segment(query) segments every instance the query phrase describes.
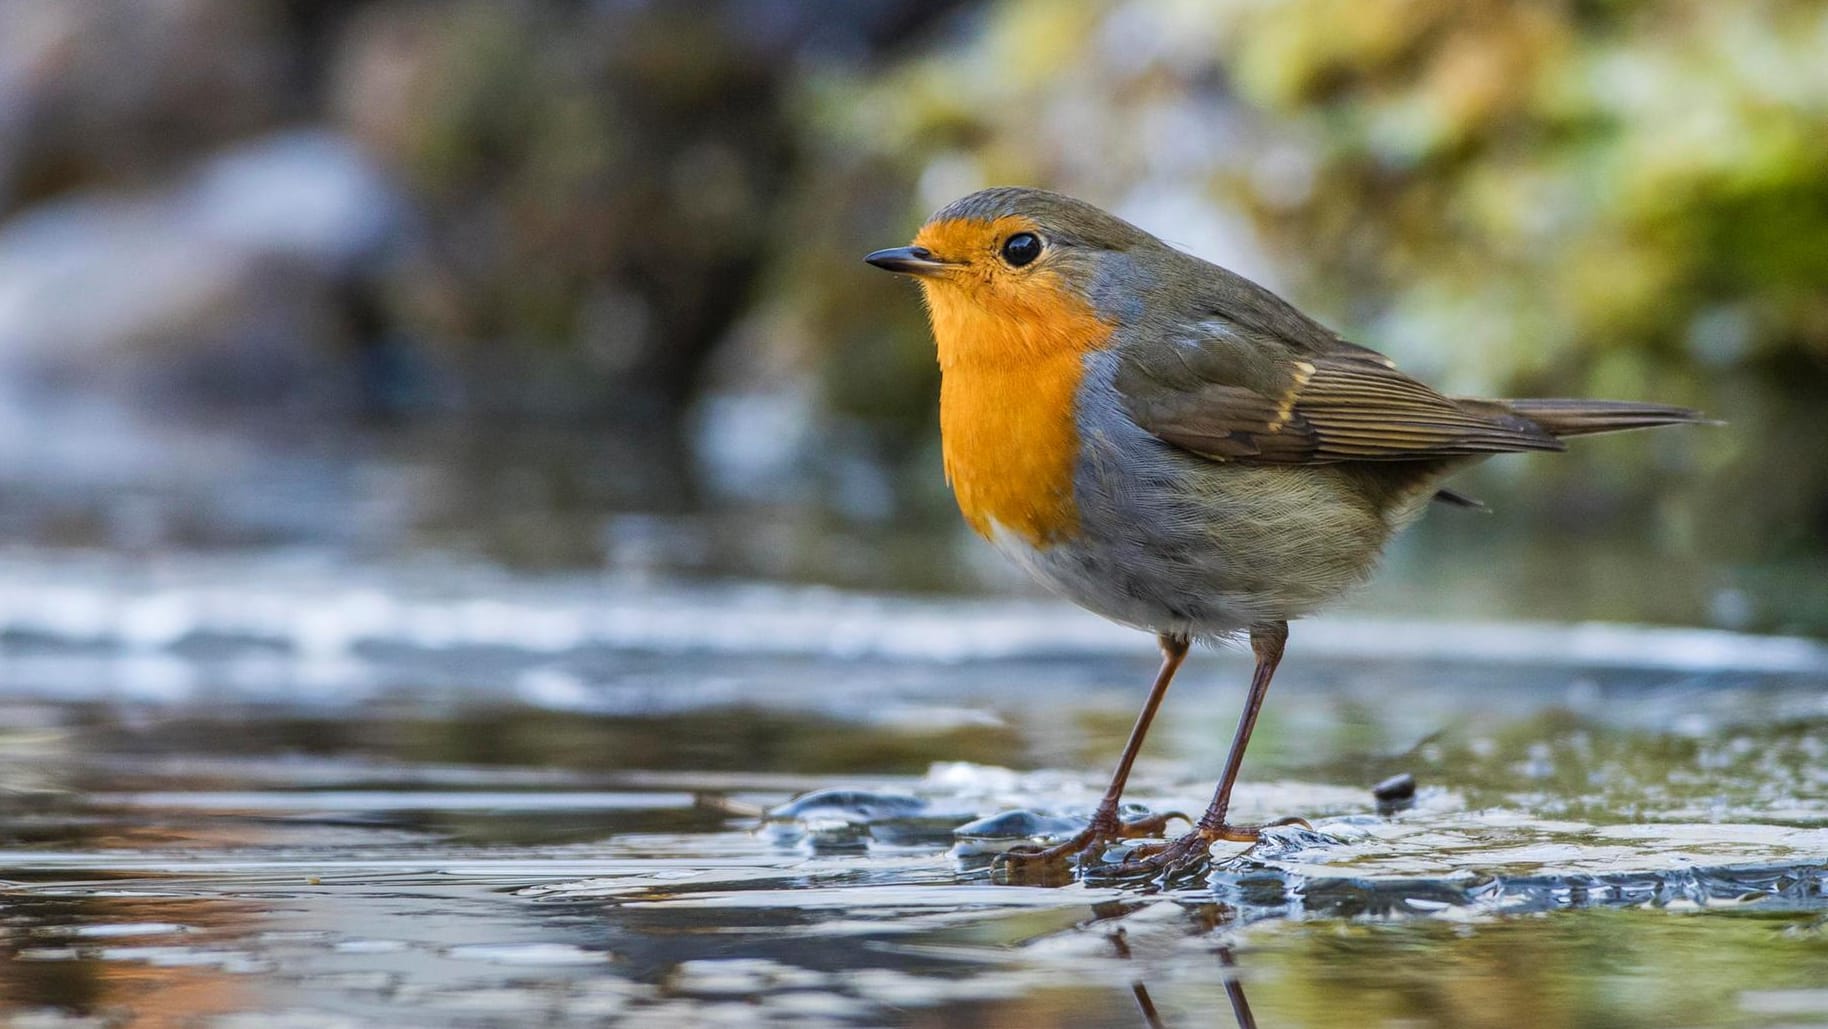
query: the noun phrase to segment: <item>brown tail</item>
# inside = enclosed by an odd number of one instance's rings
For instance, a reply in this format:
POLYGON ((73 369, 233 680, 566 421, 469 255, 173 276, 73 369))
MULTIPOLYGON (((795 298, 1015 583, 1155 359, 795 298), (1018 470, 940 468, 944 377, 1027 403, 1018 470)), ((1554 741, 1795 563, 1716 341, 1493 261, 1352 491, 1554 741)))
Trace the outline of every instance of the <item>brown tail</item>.
POLYGON ((1500 402, 1511 411, 1532 421, 1554 436, 1563 437, 1620 431, 1674 424, 1706 423, 1710 421, 1697 411, 1668 405, 1615 401, 1580 399, 1519 399, 1500 402))

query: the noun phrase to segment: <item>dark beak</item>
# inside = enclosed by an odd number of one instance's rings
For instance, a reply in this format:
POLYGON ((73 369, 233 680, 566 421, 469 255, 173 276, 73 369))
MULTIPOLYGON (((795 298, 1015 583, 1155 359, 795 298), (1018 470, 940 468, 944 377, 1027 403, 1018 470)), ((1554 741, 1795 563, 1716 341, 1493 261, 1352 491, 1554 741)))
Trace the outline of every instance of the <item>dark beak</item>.
POLYGON ((894 272, 915 275, 931 275, 947 267, 949 263, 935 258, 926 248, 915 246, 907 246, 876 251, 866 256, 865 261, 873 266, 894 272))

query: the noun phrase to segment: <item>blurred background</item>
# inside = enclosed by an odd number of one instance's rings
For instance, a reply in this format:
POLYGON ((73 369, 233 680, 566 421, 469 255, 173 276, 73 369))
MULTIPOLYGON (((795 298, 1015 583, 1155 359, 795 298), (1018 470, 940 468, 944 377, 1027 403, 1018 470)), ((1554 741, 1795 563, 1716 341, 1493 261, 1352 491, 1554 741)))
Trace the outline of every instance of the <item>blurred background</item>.
MULTIPOLYGON (((18 1025, 610 1024, 955 1025, 1213 1024, 1248 988, 1265 1025, 1828 1025, 1828 865, 1828 16, 1818 0, 0 0, 0 1022, 18 1025), (964 192, 1014 182, 1071 192, 1265 285, 1449 392, 1657 400, 1700 407, 1728 424, 1577 441, 1566 455, 1502 456, 1454 482, 1491 511, 1432 510, 1339 618, 1300 625, 1244 768, 1239 818, 1305 817, 1346 834, 1341 849, 1247 859, 1167 905, 1113 892, 986 889, 990 849, 1075 827, 1098 795, 1155 661, 1144 637, 1044 600, 959 519, 940 473, 935 354, 914 287, 861 263, 964 192), (1372 785, 1404 772, 1418 783, 1413 811, 1375 820, 1372 785), (1623 909, 1494 919, 1589 902, 1623 909), (1596 619, 1665 627, 1526 625, 1596 619)), ((1127 797, 1156 811, 1199 809, 1218 773, 1249 667, 1237 653, 1191 662, 1148 743, 1127 797)))
POLYGON ((887 591, 965 594, 1029 589, 963 528, 944 489, 936 449, 936 369, 915 291, 859 262, 865 251, 904 242, 930 210, 983 185, 1022 182, 1074 193, 1256 280, 1451 392, 1648 399, 1699 406, 1731 424, 1579 442, 1567 456, 1500 458, 1460 481, 1494 512, 1433 511, 1357 607, 1473 618, 1614 619, 1828 635, 1828 61, 1828 8, 1812 1, 1231 0, 873 0, 469 0, 0 0, 0 541, 12 554, 98 550, 156 563, 198 554, 303 553, 351 563, 449 561, 668 581, 773 579, 887 591))

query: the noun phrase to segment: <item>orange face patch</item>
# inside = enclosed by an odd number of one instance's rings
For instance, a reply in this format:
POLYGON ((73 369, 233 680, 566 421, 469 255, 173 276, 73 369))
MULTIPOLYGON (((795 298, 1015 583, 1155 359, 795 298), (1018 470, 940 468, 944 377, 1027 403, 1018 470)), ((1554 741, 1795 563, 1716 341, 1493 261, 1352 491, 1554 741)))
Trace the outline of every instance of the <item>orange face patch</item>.
POLYGON ((1007 216, 991 221, 956 219, 929 222, 920 229, 913 243, 926 248, 942 260, 961 262, 994 259, 1003 241, 1017 233, 1042 231, 1032 220, 1017 216, 1007 216))
POLYGON ((952 221, 928 225, 915 242, 956 267, 921 279, 942 368, 941 427, 946 473, 964 517, 980 535, 990 536, 997 525, 1040 548, 1072 536, 1079 529, 1072 482, 1079 444, 1074 415, 1084 356, 1108 343, 1112 328, 1042 260, 1024 269, 1009 268, 997 255, 1003 241, 1016 232, 1039 231, 1024 219, 1005 218, 992 222, 952 221))

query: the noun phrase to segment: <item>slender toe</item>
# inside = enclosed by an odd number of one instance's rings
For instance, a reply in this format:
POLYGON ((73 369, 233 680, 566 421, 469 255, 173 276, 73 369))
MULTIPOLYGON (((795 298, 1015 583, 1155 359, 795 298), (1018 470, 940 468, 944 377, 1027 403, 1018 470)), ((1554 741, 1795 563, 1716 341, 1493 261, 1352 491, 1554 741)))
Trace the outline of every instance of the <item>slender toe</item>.
POLYGON ((1173 820, 1192 821, 1184 813, 1168 812, 1128 821, 1118 821, 1114 815, 1096 815, 1086 829, 1066 840, 1048 847, 1031 844, 1019 844, 999 855, 992 862, 993 870, 1019 871, 1062 865, 1072 861, 1083 868, 1091 863, 1092 856, 1105 844, 1117 841, 1156 836, 1173 820))

